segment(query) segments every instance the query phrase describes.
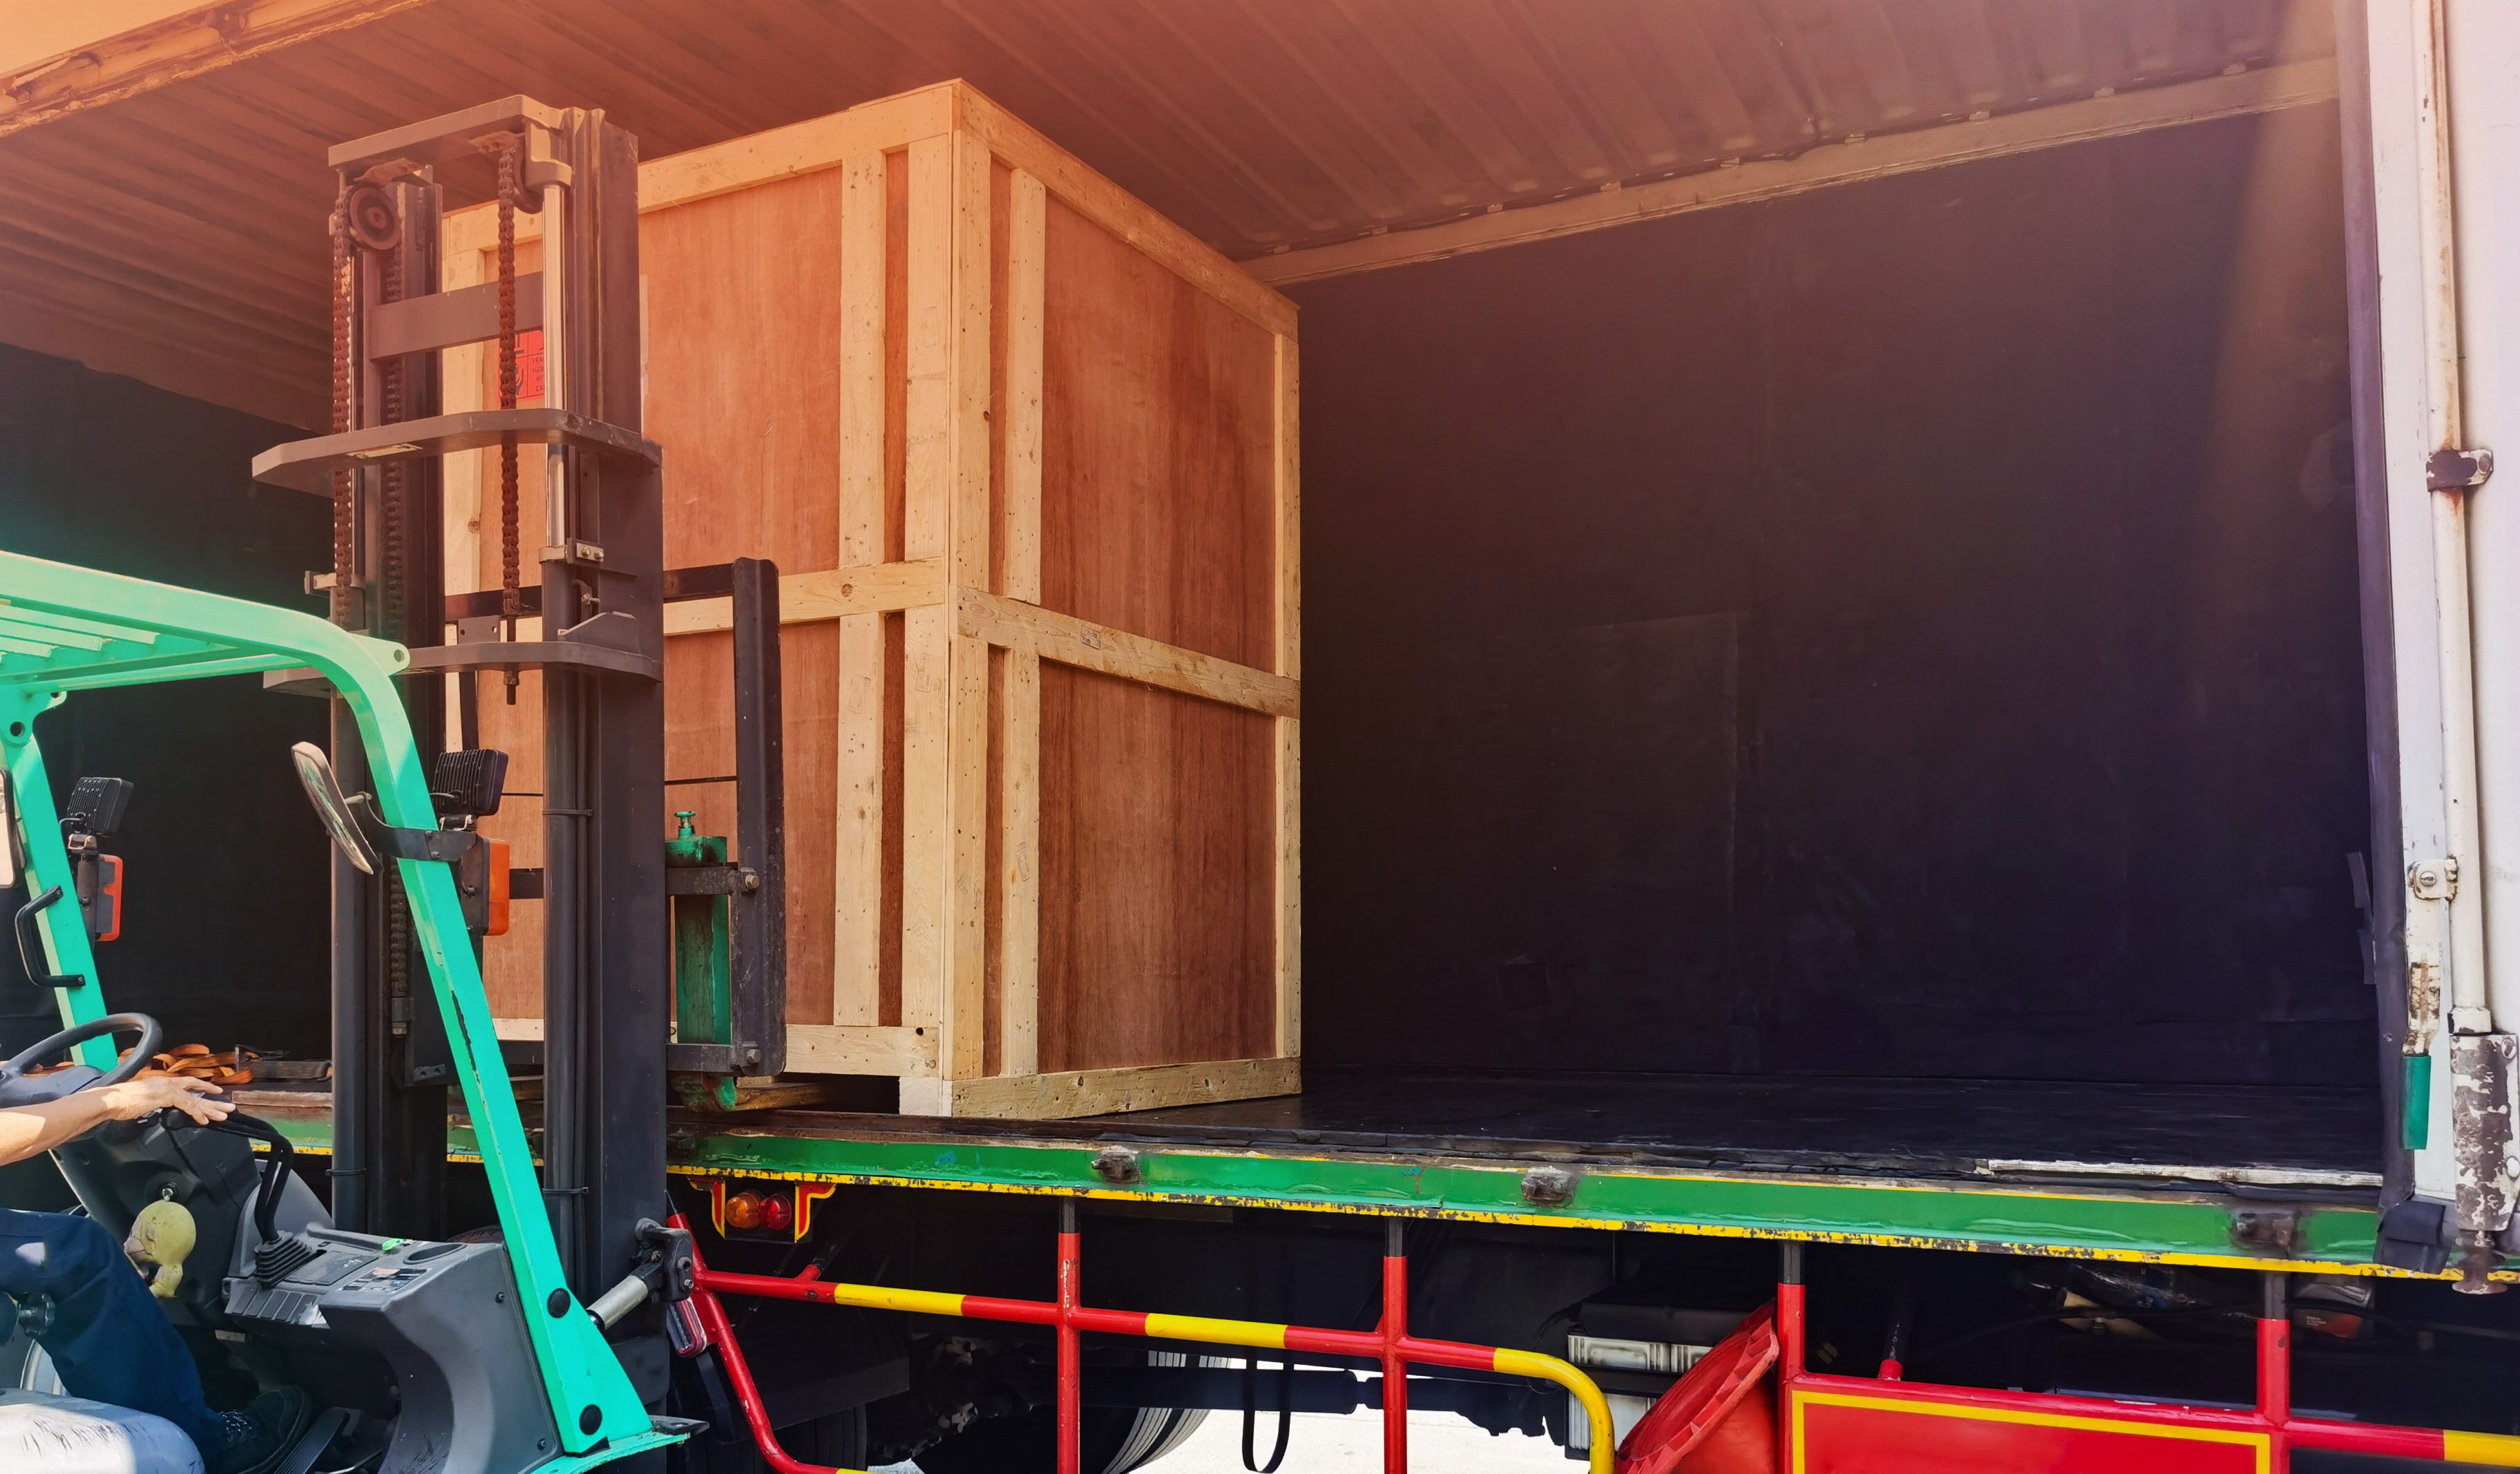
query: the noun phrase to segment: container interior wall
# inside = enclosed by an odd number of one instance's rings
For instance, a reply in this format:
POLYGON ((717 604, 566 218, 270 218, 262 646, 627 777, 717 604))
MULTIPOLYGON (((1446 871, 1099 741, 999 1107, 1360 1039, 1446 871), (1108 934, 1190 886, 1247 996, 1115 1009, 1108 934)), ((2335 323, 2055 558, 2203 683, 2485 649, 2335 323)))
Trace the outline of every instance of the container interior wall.
MULTIPOLYGON (((109 1009, 151 1012, 166 1026, 168 1041, 320 1058, 329 1053, 329 845, 310 818, 286 753, 292 741, 326 739, 325 703, 265 693, 253 675, 77 693, 36 724, 58 800, 81 775, 124 777, 136 783, 122 830, 105 847, 126 861, 123 935, 96 949, 109 1009)), ((321 608, 303 593, 303 572, 330 564, 330 510, 323 500, 252 484, 247 470, 253 454, 303 431, 44 356, 0 345, 0 549, 303 609, 321 608)), ((27 983, 14 946, 0 946, 0 1055, 11 1054, 60 1027, 56 1002, 27 983)), ((13 912, 25 900, 22 886, 0 893, 0 906, 13 912)))
POLYGON ((2367 830, 2336 117, 2325 106, 2163 130, 1299 287, 1305 341, 1305 1055, 1317 1065, 2369 1086, 2375 1005, 2362 974, 2358 879, 2367 830))

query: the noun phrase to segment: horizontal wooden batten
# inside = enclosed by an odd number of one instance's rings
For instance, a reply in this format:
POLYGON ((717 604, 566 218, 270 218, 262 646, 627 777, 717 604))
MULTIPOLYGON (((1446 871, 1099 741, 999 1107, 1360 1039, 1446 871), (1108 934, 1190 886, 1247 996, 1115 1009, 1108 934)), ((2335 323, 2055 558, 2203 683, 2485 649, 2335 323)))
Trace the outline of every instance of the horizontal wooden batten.
MULTIPOLYGON (((801 1074, 864 1075, 914 1075, 934 1071, 937 1044, 933 1032, 899 1026, 856 1026, 790 1023, 788 1031, 789 1072, 801 1074)), ((532 1017, 494 1018, 496 1037, 507 1042, 539 1043, 544 1037, 544 1020, 532 1017)))
MULTIPOLYGON (((945 591, 943 567, 940 558, 781 575, 780 611, 782 625, 832 620, 853 614, 893 612, 944 603, 945 591)), ((727 630, 733 627, 732 599, 714 598, 667 605, 663 620, 667 636, 727 630)))
POLYGON ((932 1073, 936 1067, 938 1039, 934 1031, 903 1026, 790 1023, 788 1030, 788 1069, 793 1073, 807 1074, 914 1076, 932 1073))
MULTIPOLYGON (((903 150, 917 141, 952 131, 958 83, 945 83, 720 144, 642 161, 639 176, 642 215, 838 167, 851 157, 903 150)), ((443 238, 447 254, 489 250, 495 243, 496 211, 477 205, 446 216, 443 238)), ((514 220, 518 243, 541 239, 540 216, 519 212, 514 220)))
MULTIPOLYGON (((861 613, 885 613, 942 603, 946 598, 941 559, 911 561, 781 575, 780 609, 782 625, 822 622, 861 613)), ((668 637, 730 630, 734 626, 731 597, 714 597, 666 604, 662 627, 668 637)), ((518 619, 518 639, 540 640, 541 619, 530 613, 518 619)))
POLYGON ((900 1108, 905 1115, 1008 1119, 1055 1119, 1168 1108, 1213 1100, 1251 1098, 1297 1094, 1301 1088, 1300 1059, 1285 1057, 1173 1065, 1127 1067, 1025 1076, 1006 1076, 957 1080, 904 1079, 900 1108))
POLYGON ((1300 687, 1294 680, 967 587, 956 592, 958 630, 966 637, 1053 661, 1279 717, 1300 717, 1300 687))
MULTIPOLYGON (((841 166, 850 157, 905 150, 919 141, 967 128, 997 158, 1035 177, 1071 207, 1273 335, 1292 335, 1297 309, 1288 300, 960 80, 929 86, 838 113, 641 163, 640 186, 642 212, 698 202, 718 196, 841 166)), ((495 228, 494 214, 478 208, 448 216, 447 251, 489 249, 495 228)), ((519 213, 515 220, 518 241, 538 240, 542 229, 538 217, 519 213)))

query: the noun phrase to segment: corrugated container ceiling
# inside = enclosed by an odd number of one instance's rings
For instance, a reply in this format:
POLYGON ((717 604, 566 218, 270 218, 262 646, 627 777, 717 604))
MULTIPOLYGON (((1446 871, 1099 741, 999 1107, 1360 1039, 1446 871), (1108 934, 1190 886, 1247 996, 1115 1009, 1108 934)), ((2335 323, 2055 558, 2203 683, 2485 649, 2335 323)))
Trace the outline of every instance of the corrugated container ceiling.
POLYGON ((110 103, 0 135, 0 337, 306 424, 322 418, 328 338, 325 279, 329 144, 512 93, 608 111, 653 158, 961 75, 1230 256, 1248 257, 1804 151, 1818 145, 2333 54, 2326 0, 433 0, 110 103))

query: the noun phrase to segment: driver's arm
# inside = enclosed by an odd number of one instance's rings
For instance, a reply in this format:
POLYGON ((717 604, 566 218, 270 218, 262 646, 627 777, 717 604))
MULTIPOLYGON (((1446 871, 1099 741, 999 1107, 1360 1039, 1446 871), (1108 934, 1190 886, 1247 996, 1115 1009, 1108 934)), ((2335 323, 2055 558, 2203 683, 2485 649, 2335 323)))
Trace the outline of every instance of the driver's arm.
POLYGON ((226 1118, 234 1107, 207 1082, 191 1078, 160 1076, 135 1079, 117 1085, 84 1090, 49 1102, 0 1108, 0 1166, 31 1157, 76 1138, 110 1120, 130 1121, 166 1107, 181 1111, 203 1126, 226 1118))

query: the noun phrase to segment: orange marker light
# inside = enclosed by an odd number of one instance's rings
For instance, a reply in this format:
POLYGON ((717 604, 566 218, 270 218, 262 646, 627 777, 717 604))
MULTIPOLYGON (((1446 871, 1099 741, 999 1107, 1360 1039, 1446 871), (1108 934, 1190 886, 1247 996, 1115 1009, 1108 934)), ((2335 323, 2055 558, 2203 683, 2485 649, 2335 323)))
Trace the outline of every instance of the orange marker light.
POLYGON ((763 1200, 754 1192, 747 1190, 733 1194, 727 1200, 725 1210, 725 1222, 728 1228, 750 1229, 763 1226, 763 1200))
POLYGON ((117 940, 122 930, 124 883, 124 862, 119 856, 99 855, 103 874, 99 883, 92 927, 95 940, 101 943, 117 940))

